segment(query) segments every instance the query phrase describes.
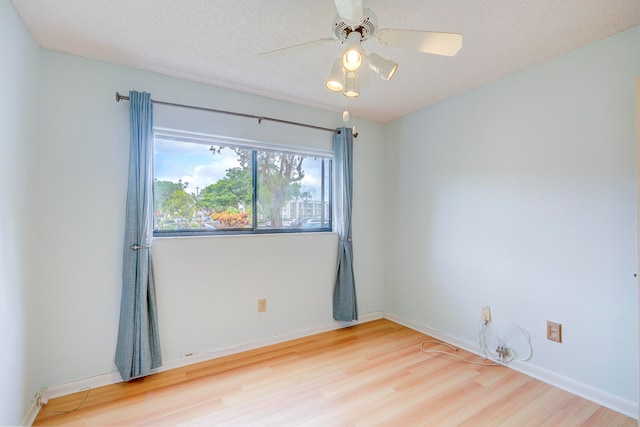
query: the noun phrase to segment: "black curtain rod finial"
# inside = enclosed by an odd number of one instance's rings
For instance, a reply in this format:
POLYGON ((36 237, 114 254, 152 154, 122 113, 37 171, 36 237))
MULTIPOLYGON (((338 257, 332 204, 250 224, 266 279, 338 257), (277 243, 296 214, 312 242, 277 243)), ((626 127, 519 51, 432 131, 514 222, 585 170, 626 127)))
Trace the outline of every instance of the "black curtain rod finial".
POLYGON ((129 100, 129 97, 124 95, 122 95, 118 92, 115 93, 116 101, 116 102, 120 102, 122 100, 129 100))

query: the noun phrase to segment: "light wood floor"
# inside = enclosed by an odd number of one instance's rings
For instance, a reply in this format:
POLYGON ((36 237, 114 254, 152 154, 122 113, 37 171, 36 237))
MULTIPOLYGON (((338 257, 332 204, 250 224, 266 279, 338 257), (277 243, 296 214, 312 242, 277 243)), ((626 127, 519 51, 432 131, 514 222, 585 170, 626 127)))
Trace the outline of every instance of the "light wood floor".
MULTIPOLYGON (((53 399, 42 409, 34 425, 139 425, 330 426, 579 426, 638 426, 635 420, 504 367, 490 367, 467 364, 445 355, 425 354, 418 347, 427 336, 387 320, 379 320, 344 329, 329 332, 157 374, 129 383, 122 383, 91 390, 81 408, 68 414, 53 414, 75 408, 85 397, 86 392, 53 399)), ((482 360, 461 350, 460 354, 482 360)))

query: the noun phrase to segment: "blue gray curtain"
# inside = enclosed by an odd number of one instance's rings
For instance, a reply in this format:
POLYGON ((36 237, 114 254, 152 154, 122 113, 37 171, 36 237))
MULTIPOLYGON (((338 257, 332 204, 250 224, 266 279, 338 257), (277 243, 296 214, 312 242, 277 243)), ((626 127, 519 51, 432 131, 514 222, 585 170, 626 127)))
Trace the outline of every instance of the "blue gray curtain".
POLYGON ((352 215, 353 139, 352 128, 339 128, 340 134, 334 134, 334 152, 335 182, 336 228, 339 237, 337 271, 333 300, 333 316, 335 320, 344 321, 358 320, 358 314, 353 266, 352 225, 352 215))
POLYGON ((145 375, 162 364, 158 328, 156 301, 151 253, 153 200, 152 194, 153 174, 152 168, 153 154, 153 114, 150 94, 131 91, 129 95, 130 99, 130 153, 128 187, 126 203, 126 218, 123 259, 122 294, 119 330, 115 361, 122 377, 125 381, 145 375))

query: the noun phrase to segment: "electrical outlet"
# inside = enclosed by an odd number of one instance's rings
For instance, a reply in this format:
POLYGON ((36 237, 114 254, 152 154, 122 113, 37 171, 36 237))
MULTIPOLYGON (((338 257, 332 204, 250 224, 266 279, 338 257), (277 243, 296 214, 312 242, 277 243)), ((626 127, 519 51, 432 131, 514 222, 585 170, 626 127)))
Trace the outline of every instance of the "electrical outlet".
POLYGON ((559 323, 548 321, 547 322, 547 339, 553 341, 560 343, 562 342, 562 325, 559 323))
POLYGON ((486 322, 490 322, 491 320, 491 316, 490 307, 486 306, 484 306, 483 308, 482 306, 481 312, 482 320, 484 320, 486 322))
POLYGON ((267 310, 267 302, 266 298, 264 299, 259 299, 258 302, 258 312, 266 312, 267 310))

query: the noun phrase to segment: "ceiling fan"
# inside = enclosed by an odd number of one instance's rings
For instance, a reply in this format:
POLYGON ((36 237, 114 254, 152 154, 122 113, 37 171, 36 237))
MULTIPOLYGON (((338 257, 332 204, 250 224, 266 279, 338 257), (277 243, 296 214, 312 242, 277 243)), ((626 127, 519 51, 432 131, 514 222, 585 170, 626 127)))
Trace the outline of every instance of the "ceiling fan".
POLYGON ((361 68, 370 68, 386 81, 390 80, 397 70, 398 64, 375 53, 366 53, 362 46, 363 41, 375 38, 380 45, 413 50, 425 53, 447 56, 455 56, 462 47, 462 35, 457 33, 424 31, 403 29, 379 29, 376 16, 370 9, 363 7, 363 0, 333 0, 338 11, 333 24, 333 38, 326 38, 261 53, 259 56, 272 56, 299 51, 330 43, 339 42, 346 45, 346 49, 342 56, 335 60, 326 83, 327 88, 334 92, 341 92, 348 97, 359 97, 359 87, 368 81, 368 73, 361 68))

